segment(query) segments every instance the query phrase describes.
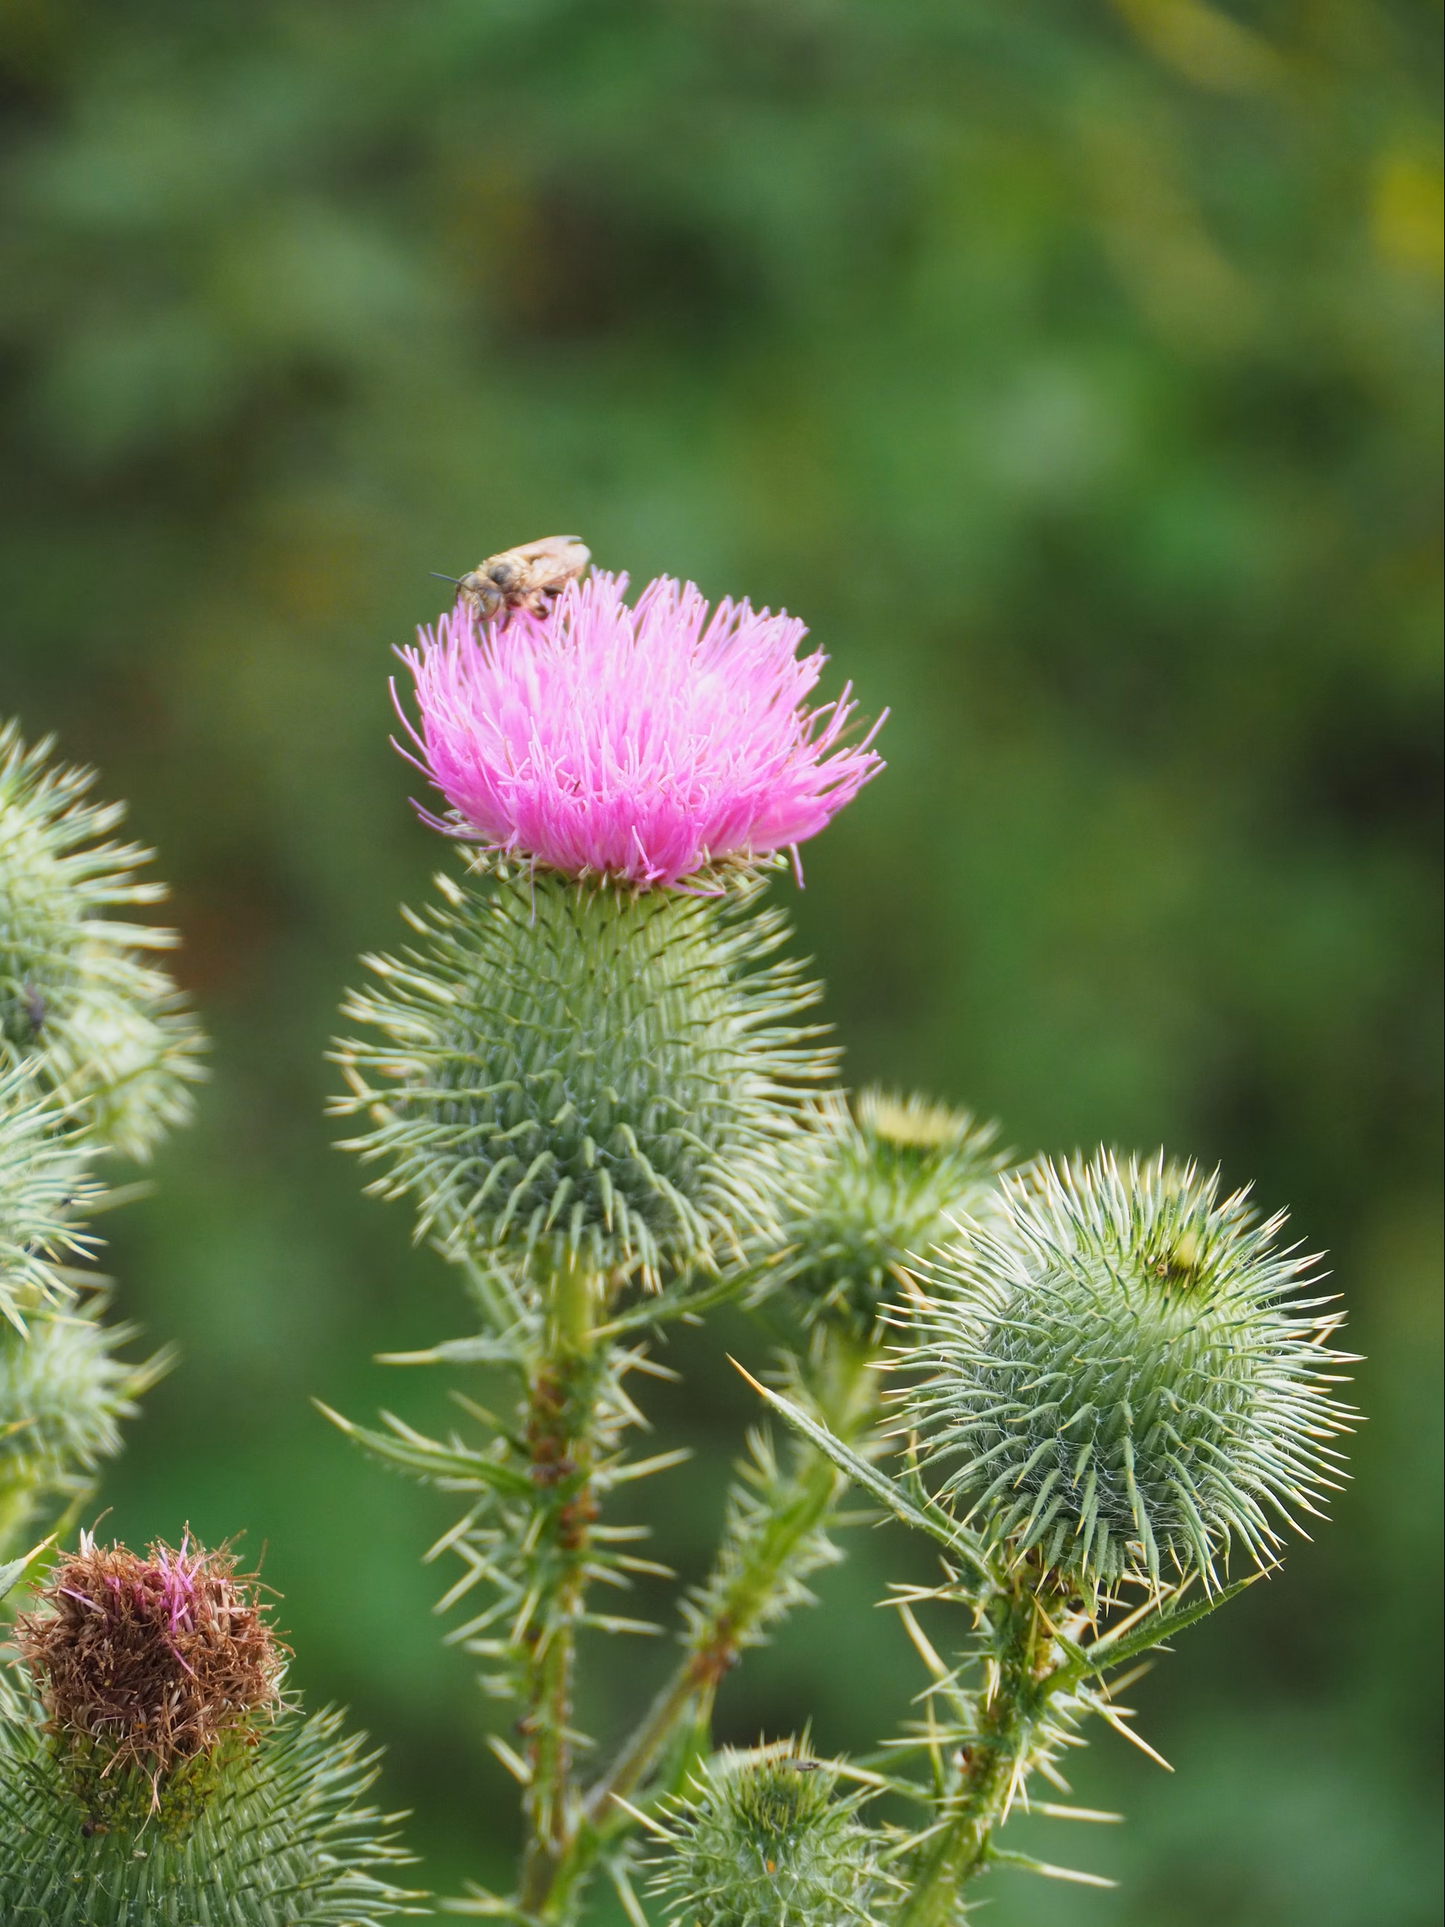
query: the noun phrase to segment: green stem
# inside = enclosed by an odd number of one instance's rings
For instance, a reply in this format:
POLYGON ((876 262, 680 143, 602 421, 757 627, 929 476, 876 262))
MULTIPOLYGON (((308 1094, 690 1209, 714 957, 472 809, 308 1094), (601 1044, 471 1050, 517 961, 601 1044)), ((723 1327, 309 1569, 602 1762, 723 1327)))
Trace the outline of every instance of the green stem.
POLYGON ((994 1836, 1037 1759, 1057 1660, 1057 1647, 1032 1592, 1022 1589, 995 1602, 999 1610, 988 1677, 978 1699, 977 1727, 948 1770, 949 1777, 939 1807, 944 1824, 931 1833, 909 1865, 908 1897, 895 1917, 895 1927, 946 1927, 957 1918, 956 1902, 960 1889, 989 1866, 994 1836))
POLYGON ((530 1562, 537 1604, 524 1637, 530 1647, 525 1710, 518 1726, 527 1739, 531 1776, 525 1803, 529 1834, 524 1852, 520 1896, 523 1908, 537 1915, 549 1899, 556 1870, 568 1853, 580 1817, 570 1738, 577 1625, 584 1611, 590 1531, 598 1509, 593 1483, 596 1398, 601 1380, 595 1334, 596 1315, 605 1298, 603 1282, 575 1266, 558 1267, 550 1280, 547 1354, 528 1386, 527 1441, 539 1520, 530 1562))
MULTIPOLYGON (((585 1797, 582 1824, 548 1894, 548 1902, 558 1906, 586 1876, 605 1840, 633 1825, 617 1801, 630 1799, 647 1783, 685 1728, 706 1727, 718 1685, 765 1619, 792 1562, 808 1537, 824 1526, 846 1482, 828 1460, 810 1447, 801 1447, 791 1474, 781 1485, 774 1502, 751 1535, 706 1618, 693 1630, 684 1656, 606 1772, 585 1797)), ((832 1429, 845 1440, 854 1441, 869 1427, 877 1408, 878 1378, 869 1367, 877 1349, 831 1333, 823 1342, 815 1371, 810 1374, 810 1390, 832 1429)))

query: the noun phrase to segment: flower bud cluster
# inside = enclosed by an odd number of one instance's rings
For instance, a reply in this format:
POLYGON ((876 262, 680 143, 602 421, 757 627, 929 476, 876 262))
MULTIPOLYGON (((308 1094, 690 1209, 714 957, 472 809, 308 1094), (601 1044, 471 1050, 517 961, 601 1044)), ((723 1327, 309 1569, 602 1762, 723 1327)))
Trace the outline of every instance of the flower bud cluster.
POLYGON ((351 1093, 335 1108, 368 1124, 349 1146, 384 1167, 372 1191, 415 1199, 420 1231, 466 1265, 489 1330, 413 1357, 509 1366, 525 1389, 521 1423, 481 1449, 428 1439, 393 1419, 387 1436, 345 1426, 372 1455, 470 1497, 468 1516, 443 1539, 469 1566, 451 1601, 483 1579, 493 1595, 455 1637, 507 1669, 488 1682, 520 1701, 527 1753, 496 1747, 522 1784, 531 1833, 515 1898, 481 1894, 464 1910, 526 1920, 572 1918, 587 1873, 607 1863, 628 1916, 639 1919, 614 1805, 666 1841, 651 1882, 672 1927, 863 1927, 885 1919, 962 1920, 964 1883, 998 1859, 1064 1872, 994 1848, 993 1836, 1035 1771, 1049 1776, 1085 1711, 1117 1721, 1103 1678, 1217 1602, 1233 1548, 1266 1565, 1295 1510, 1310 1510, 1338 1477, 1335 1318, 1279 1229, 1190 1165, 1099 1157, 1007 1173, 991 1127, 917 1097, 802 1095, 831 1065, 796 1020, 818 994, 773 959, 785 926, 756 905, 762 869, 818 830, 880 767, 870 744, 844 745, 850 699, 808 714, 821 658, 796 658, 802 625, 658 580, 628 607, 622 577, 579 583, 573 565, 542 594, 480 625, 471 592, 405 656, 420 713, 413 759, 448 803, 432 827, 475 846, 467 888, 440 877, 441 906, 411 919, 416 947, 367 961, 377 982, 346 1006, 367 1036, 339 1049, 351 1093), (785 1476, 763 1440, 733 1497, 713 1573, 685 1602, 687 1657, 610 1768, 585 1794, 575 1776, 571 1708, 576 1629, 651 1630, 645 1622, 589 1611, 588 1585, 659 1567, 600 1549, 636 1530, 597 1523, 610 1486, 671 1461, 623 1465, 604 1385, 620 1385, 623 1332, 750 1290, 754 1307, 777 1291, 811 1334, 790 1398, 758 1388, 807 1442, 785 1476), (808 1758, 807 1741, 715 1755, 674 1798, 681 1761, 696 1756, 722 1672, 771 1622, 807 1597, 804 1577, 836 1556, 828 1533, 846 1479, 946 1547, 945 1585, 924 1597, 968 1605, 982 1681, 977 1691, 908 1623, 932 1677, 927 1714, 895 1758, 925 1758, 918 1832, 874 1831, 860 1817, 864 1786, 904 1786, 808 1758), (906 1479, 880 1469, 874 1388, 884 1330, 896 1332, 906 1479), (615 1308, 621 1283, 663 1284, 663 1300, 615 1308), (1112 1613, 1126 1581, 1147 1589, 1142 1608, 1112 1613), (1198 1576, 1196 1603, 1180 1607, 1171 1590, 1198 1576))
POLYGON ((1331 1395, 1344 1356, 1325 1343, 1339 1321, 1323 1298, 1307 1295, 1311 1261, 1277 1245, 1283 1216, 1260 1222, 1243 1192, 1219 1199, 1217 1178, 1164 1159, 1121 1161, 1103 1151, 1090 1161, 1038 1166, 1003 1183, 1004 1211, 988 1231, 946 1246, 921 1275, 928 1301, 909 1308, 898 1362, 927 1375, 900 1395, 903 1430, 922 1435, 928 1463, 947 1471, 939 1497, 1087 1594, 1127 1578, 1176 1581, 1198 1572, 1212 1585, 1233 1544, 1264 1565, 1278 1543, 1278 1527, 1337 1482, 1339 1457, 1327 1441, 1349 1427, 1349 1414, 1331 1395))

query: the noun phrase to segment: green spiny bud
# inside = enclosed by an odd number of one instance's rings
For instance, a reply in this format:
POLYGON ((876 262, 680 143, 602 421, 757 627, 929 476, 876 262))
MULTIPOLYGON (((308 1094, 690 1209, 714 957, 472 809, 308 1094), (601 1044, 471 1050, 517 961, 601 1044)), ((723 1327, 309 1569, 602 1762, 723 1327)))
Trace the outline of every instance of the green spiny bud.
POLYGON ((875 1836, 858 1820, 859 1792, 838 1795, 839 1767, 808 1759, 806 1734, 801 1744, 793 1740, 748 1752, 725 1751, 711 1760, 694 1783, 694 1795, 676 1800, 668 1832, 671 1849, 652 1885, 669 1909, 669 1927, 834 1927, 857 1927, 871 1922, 885 1883, 877 1864, 875 1836))
POLYGON ((996 1188, 997 1174, 1006 1159, 993 1148, 998 1126, 978 1123, 969 1113, 952 1111, 919 1096, 899 1097, 871 1088, 858 1096, 855 1116, 840 1096, 824 1099, 811 1111, 811 1129, 800 1135, 790 1159, 790 1209, 782 1233, 791 1249, 779 1272, 795 1288, 807 1323, 821 1318, 842 1323, 866 1338, 902 1280, 909 1256, 922 1258, 953 1229, 956 1216, 977 1213, 996 1188))
POLYGON ((192 1110, 191 1086, 202 1074, 203 1035, 167 975, 128 958, 122 972, 116 972, 114 957, 89 943, 81 948, 81 988, 63 1023, 56 1024, 43 1065, 60 1094, 93 1138, 123 1155, 144 1162, 169 1130, 188 1121, 192 1110))
POLYGON ((77 1214, 100 1195, 101 1187, 87 1175, 87 1156, 74 1130, 66 1130, 53 1107, 31 1083, 29 1062, 7 1071, 0 1067, 0 1320, 23 1330, 25 1313, 70 1296, 62 1273, 65 1259, 84 1254, 91 1242, 74 1227, 77 1214))
POLYGON ((51 763, 49 740, 27 749, 12 723, 0 728, 0 1064, 28 1062, 40 1083, 102 1143, 143 1158, 166 1129, 189 1111, 188 1084, 198 1076, 201 1033, 182 1006, 170 978, 144 956, 175 943, 174 932, 129 920, 111 920, 117 907, 152 903, 166 894, 162 885, 137 881, 134 872, 152 853, 138 846, 106 840, 123 816, 123 807, 88 801, 94 773, 51 763))
POLYGON ((766 1221, 779 1137, 792 1126, 796 1081, 821 1076, 828 1062, 792 1019, 817 996, 788 962, 757 967, 788 934, 777 911, 755 911, 756 883, 742 883, 723 900, 656 890, 639 896, 542 873, 494 878, 470 890, 438 877, 445 905, 411 920, 426 940, 424 950, 368 960, 381 987, 351 998, 346 1014, 381 1031, 382 1042, 348 1043, 340 1054, 354 1094, 337 1108, 371 1113, 375 1128, 350 1146, 390 1165, 374 1191, 417 1196, 421 1233, 441 1230, 459 1250, 541 1250, 556 1265, 580 1262, 595 1271, 634 1270, 651 1280, 667 1265, 710 1261, 746 1227, 766 1221))
POLYGON ((67 1497, 81 1491, 101 1460, 115 1455, 121 1448, 120 1421, 135 1414, 135 1400, 170 1363, 164 1355, 136 1367, 117 1359, 114 1353, 134 1336, 134 1327, 102 1324, 103 1301, 93 1301, 82 1314, 40 1314, 29 1319, 27 1333, 0 1325, 0 1540, 28 1521, 38 1500, 49 1493, 67 1497))
POLYGON ((359 1739, 344 1739, 335 1713, 303 1720, 279 1701, 281 1651, 229 1554, 153 1546, 145 1558, 83 1538, 79 1553, 60 1562, 33 1613, 17 1623, 18 1644, 30 1678, 0 1690, 0 1918, 70 1927, 287 1927, 324 1923, 359 1927, 406 1910, 408 1897, 378 1876, 402 1855, 375 1831, 380 1817, 356 1803, 376 1775, 359 1739))
POLYGON ((915 1340, 899 1351, 902 1364, 931 1374, 902 1398, 905 1426, 927 1440, 927 1463, 953 1466, 940 1494, 1085 1593, 1131 1576, 1157 1582, 1200 1572, 1210 1584, 1236 1541, 1262 1566, 1279 1543, 1276 1525, 1335 1485, 1340 1456, 1325 1441, 1349 1428, 1349 1413, 1329 1395, 1345 1356, 1324 1344, 1339 1322, 1320 1297, 1301 1298, 1313 1261, 1276 1245, 1284 1214, 1260 1223, 1242 1191, 1219 1202, 1217 1177, 1158 1158, 1121 1164, 1102 1151, 1088 1163, 1043 1164, 1003 1184, 1005 1211, 991 1227, 943 1249, 924 1275, 930 1301, 909 1311, 915 1340))

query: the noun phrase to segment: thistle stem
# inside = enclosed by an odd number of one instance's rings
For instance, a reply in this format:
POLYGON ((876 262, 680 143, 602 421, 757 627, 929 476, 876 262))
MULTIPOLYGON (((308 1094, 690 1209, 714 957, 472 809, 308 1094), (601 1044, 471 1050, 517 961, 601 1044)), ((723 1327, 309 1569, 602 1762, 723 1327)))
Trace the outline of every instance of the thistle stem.
POLYGON ((557 1267, 550 1281, 547 1354, 528 1386, 527 1441, 538 1517, 531 1556, 531 1591, 537 1602, 521 1638, 530 1649, 525 1709, 518 1728, 527 1738, 531 1776, 525 1803, 530 1833, 524 1853, 520 1898, 524 1909, 536 1914, 549 1899, 556 1869, 566 1856, 579 1819, 572 1755, 571 1722, 576 1630, 584 1609, 590 1529, 599 1511, 593 1484, 596 1406, 601 1377, 594 1335, 597 1312, 606 1297, 603 1282, 578 1265, 557 1267))
MULTIPOLYGON (((805 1446, 764 1517, 759 1520, 713 1608, 689 1638, 688 1650, 608 1769, 586 1795, 580 1828, 545 1897, 555 1906, 583 1879, 607 1833, 630 1826, 616 1800, 632 1798, 658 1768, 685 1725, 706 1727, 718 1684, 753 1637, 786 1578, 787 1569, 808 1537, 824 1526, 846 1482, 821 1454, 805 1446)), ((877 1349, 834 1332, 821 1343, 808 1386, 833 1431, 846 1440, 853 1441, 868 1428, 877 1406, 877 1375, 868 1368, 877 1349)))
POLYGON ((1047 1712, 1056 1646, 1032 1593, 1022 1589, 995 1602, 999 1610, 988 1674, 978 1698, 977 1729, 956 1754, 939 1808, 945 1823, 929 1835, 909 1868, 908 1897, 896 1916, 895 1927, 946 1927, 957 1918, 956 1899, 963 1886, 987 1868, 993 1839, 1035 1764, 1037 1743, 1047 1712))

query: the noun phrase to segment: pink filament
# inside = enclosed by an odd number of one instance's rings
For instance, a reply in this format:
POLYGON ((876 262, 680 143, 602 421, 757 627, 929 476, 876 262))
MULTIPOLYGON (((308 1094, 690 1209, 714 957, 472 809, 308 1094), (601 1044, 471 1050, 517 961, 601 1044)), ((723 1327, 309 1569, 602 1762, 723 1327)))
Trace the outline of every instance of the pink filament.
POLYGON ((521 614, 481 630, 461 604, 401 655, 413 674, 422 727, 410 730, 423 768, 457 815, 433 826, 569 874, 600 873, 643 886, 677 884, 711 862, 761 857, 812 838, 882 765, 868 738, 854 746, 841 741, 854 708, 848 694, 814 712, 803 707, 825 660, 820 652, 796 655, 806 628, 794 618, 724 601, 712 613, 696 587, 660 577, 630 607, 622 600, 627 577, 595 573, 586 583, 570 585, 545 619, 521 614))

